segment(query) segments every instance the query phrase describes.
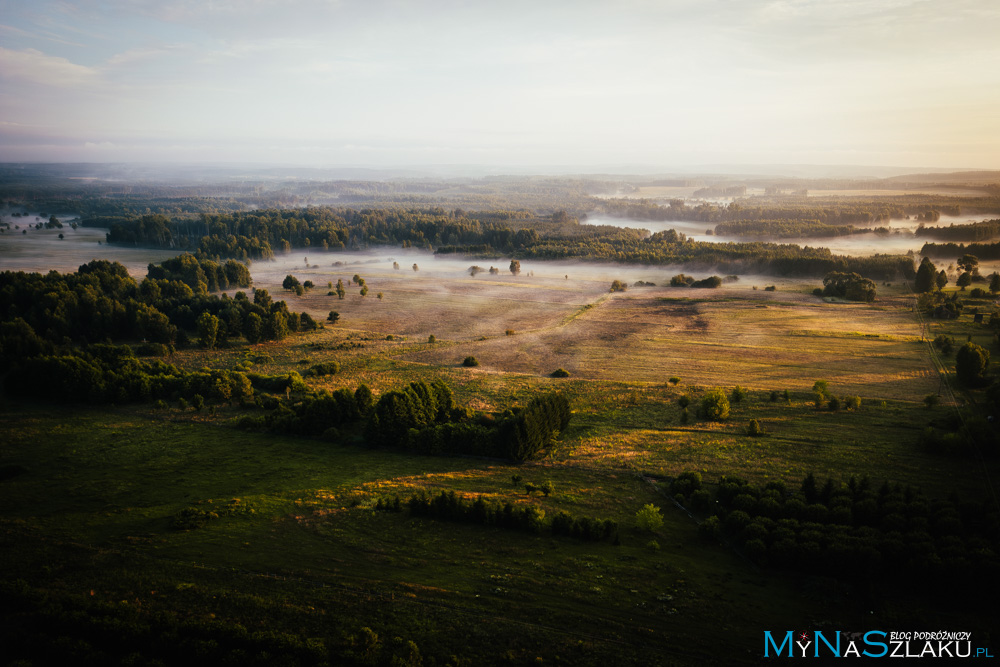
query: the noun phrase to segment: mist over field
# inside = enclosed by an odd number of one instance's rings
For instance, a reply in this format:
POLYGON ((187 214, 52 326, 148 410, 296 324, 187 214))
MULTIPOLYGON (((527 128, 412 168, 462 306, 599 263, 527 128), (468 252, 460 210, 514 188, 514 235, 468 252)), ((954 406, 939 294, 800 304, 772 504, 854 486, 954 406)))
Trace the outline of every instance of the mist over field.
POLYGON ((378 0, 3 0, 0 11, 0 663, 15 665, 238 665, 242 667, 481 667, 523 665, 756 665, 778 658, 997 656, 1000 612, 1000 6, 995 0, 808 1, 804 0, 503 0, 494 3, 378 0))

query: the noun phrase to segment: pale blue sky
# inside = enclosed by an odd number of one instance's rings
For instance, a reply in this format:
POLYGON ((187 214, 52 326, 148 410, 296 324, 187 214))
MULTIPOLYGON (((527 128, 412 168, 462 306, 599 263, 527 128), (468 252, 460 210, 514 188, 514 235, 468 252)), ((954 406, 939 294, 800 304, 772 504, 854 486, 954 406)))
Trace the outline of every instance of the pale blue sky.
POLYGON ((752 163, 798 163, 1000 168, 1000 3, 993 0, 669 0, 496 2, 356 0, 0 0, 0 160, 232 162, 392 166, 429 164, 570 165, 752 163))

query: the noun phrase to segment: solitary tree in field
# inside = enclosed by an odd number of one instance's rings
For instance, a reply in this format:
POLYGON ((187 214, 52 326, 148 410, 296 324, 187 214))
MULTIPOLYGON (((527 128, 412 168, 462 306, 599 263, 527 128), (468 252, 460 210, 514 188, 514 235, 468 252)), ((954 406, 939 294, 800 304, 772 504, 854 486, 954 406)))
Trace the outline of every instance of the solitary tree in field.
POLYGON ((617 279, 612 282, 610 289, 610 292, 623 292, 627 290, 627 284, 620 280, 617 279))
POLYGON ((413 271, 415 272, 419 271, 419 268, 417 264, 415 262, 412 266, 413 271))
POLYGON ((330 323, 335 325, 340 319, 340 314, 336 311, 330 311, 328 315, 327 319, 330 323))
POLYGON ((512 260, 509 266, 510 272, 515 276, 519 275, 521 268, 519 260, 512 260))
POLYGON ((338 279, 336 291, 339 299, 344 299, 346 292, 342 279, 338 279))
POLYGON ((725 419, 729 416, 730 410, 730 403, 725 393, 720 389, 712 389, 702 398, 701 407, 702 416, 706 419, 714 421, 720 421, 725 419))
POLYGON ((473 265, 468 269, 470 276, 475 277, 479 273, 483 272, 484 270, 483 268, 477 265, 473 265))
POLYGON ((360 291, 360 296, 365 297, 369 291, 367 285, 363 286, 360 291))
POLYGON ((943 289, 948 283, 948 278, 946 270, 942 270, 937 273, 935 278, 935 282, 936 286, 939 291, 943 289))
POLYGON ((285 277, 283 281, 282 286, 285 290, 294 290, 296 286, 299 286, 300 284, 299 280, 290 274, 285 277))
POLYGON ((972 274, 967 271, 961 274, 956 281, 956 285, 960 287, 963 292, 967 286, 971 285, 972 281, 972 274))

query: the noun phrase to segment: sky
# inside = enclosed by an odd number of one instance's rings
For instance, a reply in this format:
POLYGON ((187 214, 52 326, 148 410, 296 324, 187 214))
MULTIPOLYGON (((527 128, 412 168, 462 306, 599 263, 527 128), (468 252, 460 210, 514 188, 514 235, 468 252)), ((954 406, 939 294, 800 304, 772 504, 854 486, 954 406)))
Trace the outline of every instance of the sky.
POLYGON ((435 164, 564 165, 569 166, 751 164, 886 165, 910 167, 1000 168, 1000 2, 993 0, 495 0, 491 2, 450 0, 0 0, 0 161, 232 163, 392 167, 435 164))

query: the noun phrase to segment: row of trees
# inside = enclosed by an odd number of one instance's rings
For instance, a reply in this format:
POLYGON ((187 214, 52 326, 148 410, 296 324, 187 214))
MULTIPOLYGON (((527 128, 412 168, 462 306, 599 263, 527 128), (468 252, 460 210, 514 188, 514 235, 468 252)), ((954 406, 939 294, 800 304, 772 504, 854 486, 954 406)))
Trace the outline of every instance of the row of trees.
MULTIPOLYGON (((332 249, 373 245, 402 245, 485 256, 503 254, 536 259, 593 259, 650 264, 685 264, 707 268, 716 266, 730 273, 762 272, 783 275, 824 275, 832 271, 855 272, 877 280, 913 276, 912 260, 908 256, 835 257, 828 249, 761 243, 716 244, 691 241, 672 230, 649 235, 643 230, 581 225, 573 221, 534 221, 530 227, 515 229, 511 225, 525 223, 476 217, 463 213, 463 218, 427 210, 362 210, 323 208, 261 211, 221 215, 202 215, 199 221, 173 221, 165 223, 172 234, 165 236, 160 226, 134 224, 130 239, 156 246, 186 238, 183 247, 199 247, 197 257, 204 259, 231 257, 241 259, 269 256, 270 248, 283 249, 317 247, 332 249)), ((509 269, 516 276, 520 269, 516 259, 509 269)), ((120 237, 112 234, 109 238, 113 243, 120 237)))
MULTIPOLYGON (((364 383, 353 392, 347 389, 308 391, 298 374, 293 374, 296 381, 291 385, 298 394, 283 401, 273 398, 262 400, 263 414, 244 416, 235 422, 238 427, 324 437, 330 440, 339 440, 349 432, 359 433, 370 446, 394 448, 429 455, 476 455, 522 461, 533 458, 550 445, 569 422, 571 415, 568 401, 560 394, 545 394, 535 397, 523 407, 518 406, 500 413, 477 413, 456 405, 450 388, 440 379, 430 383, 419 381, 381 395, 376 402, 370 389, 364 383)), ((254 386, 272 391, 282 389, 260 384, 251 376, 254 386)), ((323 372, 333 370, 327 365, 323 365, 323 372)))
MULTIPOLYGON (((547 530, 553 535, 567 536, 589 541, 618 540, 618 524, 611 519, 596 519, 588 517, 575 517, 562 510, 547 521, 544 509, 534 505, 515 505, 509 502, 501 503, 488 502, 480 496, 471 501, 456 495, 454 491, 441 491, 436 495, 430 496, 421 491, 410 496, 405 505, 411 516, 522 530, 533 533, 540 533, 547 530)), ((397 496, 388 500, 380 498, 375 509, 391 511, 401 511, 403 505, 397 496)))
POLYGON ((674 491, 685 503, 711 513, 701 528, 707 534, 722 533, 737 541, 744 553, 757 563, 858 580, 901 583, 918 579, 945 595, 960 595, 966 585, 987 586, 992 593, 1000 592, 1000 540, 1000 516, 989 501, 960 502, 957 498, 931 500, 915 489, 885 482, 876 489, 867 478, 851 478, 845 483, 828 479, 822 484, 810 473, 794 491, 778 480, 759 487, 733 475, 720 478, 713 494, 688 478, 674 491))

